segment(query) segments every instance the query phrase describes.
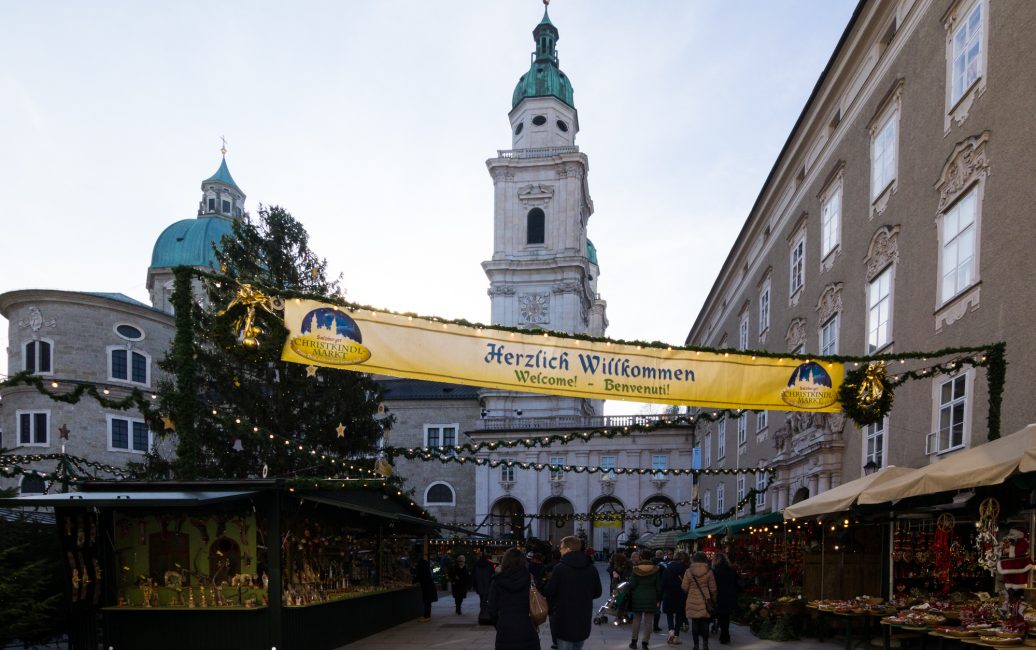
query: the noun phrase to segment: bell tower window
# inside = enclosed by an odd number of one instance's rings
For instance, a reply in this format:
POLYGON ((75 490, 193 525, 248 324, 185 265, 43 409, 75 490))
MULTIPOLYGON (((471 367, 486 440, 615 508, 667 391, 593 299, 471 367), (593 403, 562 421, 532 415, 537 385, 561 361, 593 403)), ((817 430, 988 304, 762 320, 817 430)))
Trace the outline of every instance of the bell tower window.
POLYGON ((543 244, 545 241, 545 215, 542 209, 538 208, 534 208, 527 214, 527 244, 543 244))
POLYGON ((208 210, 213 213, 216 209, 216 199, 211 197, 209 198, 208 199, 208 210))

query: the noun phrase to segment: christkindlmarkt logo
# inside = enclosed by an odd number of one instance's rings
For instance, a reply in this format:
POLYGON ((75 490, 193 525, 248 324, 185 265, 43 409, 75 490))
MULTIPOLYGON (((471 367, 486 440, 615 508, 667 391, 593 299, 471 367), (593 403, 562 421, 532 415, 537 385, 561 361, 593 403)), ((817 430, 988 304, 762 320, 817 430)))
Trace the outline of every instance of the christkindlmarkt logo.
POLYGON ((837 392, 833 387, 831 378, 827 371, 817 362, 810 361, 799 365, 793 372, 786 388, 782 389, 780 396, 785 403, 799 408, 816 409, 824 408, 834 403, 837 398, 837 392))
POLYGON ((302 319, 301 328, 302 335, 291 337, 290 348, 301 356, 309 360, 332 365, 349 365, 366 362, 371 356, 370 350, 362 345, 362 336, 358 325, 350 316, 336 308, 323 307, 312 310, 302 319))

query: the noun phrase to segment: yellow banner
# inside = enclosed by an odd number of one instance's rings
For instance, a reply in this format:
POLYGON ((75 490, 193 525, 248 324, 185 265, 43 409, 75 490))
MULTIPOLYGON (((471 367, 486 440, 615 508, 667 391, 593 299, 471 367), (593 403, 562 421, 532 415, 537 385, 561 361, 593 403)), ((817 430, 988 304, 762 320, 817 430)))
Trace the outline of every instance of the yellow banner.
POLYGON ((837 363, 756 357, 732 353, 690 352, 484 329, 365 309, 352 311, 315 301, 289 300, 285 306, 285 323, 290 332, 281 356, 284 361, 393 376, 543 394, 717 408, 838 412, 837 394, 844 377, 844 366, 837 363))

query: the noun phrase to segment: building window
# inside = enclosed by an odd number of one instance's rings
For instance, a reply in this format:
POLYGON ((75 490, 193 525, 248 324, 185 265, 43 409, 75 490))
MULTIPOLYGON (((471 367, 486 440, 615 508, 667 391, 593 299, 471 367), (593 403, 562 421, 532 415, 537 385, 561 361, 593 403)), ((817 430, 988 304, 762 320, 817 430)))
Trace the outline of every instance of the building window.
POLYGON ((737 419, 737 434, 739 447, 744 446, 747 442, 747 414, 743 414, 740 418, 737 419))
POLYGON ((711 511, 711 490, 706 490, 704 494, 703 500, 702 504, 705 511, 711 511))
POLYGON ((18 441, 21 446, 49 446, 49 411, 17 411, 18 433, 18 441))
POLYGON ((759 331, 761 336, 768 330, 770 323, 770 284, 768 279, 759 294, 759 331))
POLYGON ((763 471, 756 472, 756 485, 755 487, 756 491, 755 500, 756 506, 765 506, 766 500, 767 474, 763 471))
POLYGON ((879 468, 885 466, 884 458, 885 440, 885 435, 887 428, 887 417, 878 422, 870 424, 864 427, 864 442, 865 446, 864 463, 866 465, 873 462, 879 468))
POLYGON ((892 267, 889 267, 876 276, 868 285, 867 348, 868 353, 873 353, 883 348, 891 342, 891 326, 892 310, 891 289, 892 267))
POLYGON ((566 460, 564 456, 549 456, 549 464, 553 467, 550 469, 549 480, 554 481, 561 481, 564 477, 565 472, 559 468, 564 465, 566 460), (556 470, 554 466, 558 467, 556 470))
POLYGON ((125 451, 141 453, 146 453, 150 450, 151 442, 151 433, 143 420, 130 419, 126 418, 107 416, 109 439, 109 451, 125 451))
POLYGON ((744 499, 746 494, 746 478, 744 474, 738 474, 737 479, 737 501, 739 505, 744 499))
POLYGON ((712 433, 705 433, 703 441, 703 468, 710 468, 712 465, 712 433))
POLYGON ((749 315, 746 311, 740 318, 739 327, 739 349, 746 350, 749 346, 749 315))
POLYGON ((116 334, 120 337, 130 341, 142 341, 145 337, 145 333, 136 326, 126 323, 119 323, 112 327, 116 334))
POLYGON ((428 486, 425 495, 424 506, 456 506, 455 492, 452 487, 448 484, 444 482, 437 482, 428 486))
POLYGON ((838 354, 838 334, 839 316, 836 314, 823 324, 820 334, 820 354, 825 356, 838 354))
POLYGON ((147 354, 122 347, 110 347, 109 352, 109 379, 113 380, 124 381, 145 385, 149 385, 150 358, 147 354))
POLYGON ((606 474, 613 475, 616 467, 616 457, 613 455, 600 456, 600 467, 606 474))
POLYGON ((501 459, 502 464, 500 465, 501 473, 500 480, 505 483, 513 483, 515 480, 515 475, 514 466, 506 463, 512 463, 515 459, 507 458, 501 459))
POLYGON ((967 430, 968 382, 969 373, 963 373, 951 379, 937 384, 937 430, 928 435, 927 448, 926 453, 941 453, 962 447, 965 443, 965 434, 967 430))
POLYGON ((943 304, 971 286, 975 282, 977 237, 977 191, 973 188, 942 215, 941 229, 942 247, 940 262, 941 279, 940 297, 943 304))
POLYGON ((40 339, 28 342, 24 346, 24 370, 34 374, 52 374, 52 352, 53 348, 52 341, 40 339))
POLYGON ((717 458, 720 462, 725 458, 726 440, 726 420, 725 418, 718 421, 717 430, 717 458))
MULTIPOLYGON (((457 432, 459 424, 430 424, 424 426, 425 434, 425 447, 453 447, 457 445, 457 432)), ((456 450, 450 449, 448 453, 455 454, 456 450)))
POLYGON ((805 229, 796 239, 791 249, 790 264, 790 293, 793 295, 803 288, 805 279, 805 252, 806 242, 805 229))
POLYGON ((666 475, 659 470, 668 470, 668 455, 660 454, 652 455, 652 470, 654 470, 653 478, 657 480, 665 479, 666 475))
POLYGON ((29 494, 41 494, 46 492, 46 482, 42 477, 34 473, 27 473, 22 476, 20 487, 20 494, 26 495, 29 494))
POLYGON ((716 508, 717 506, 716 514, 724 514, 725 508, 725 484, 721 483, 716 486, 716 508))
POLYGON ((534 208, 527 213, 527 244, 544 244, 545 240, 545 215, 542 209, 538 208, 534 208))
POLYGON ((982 37, 983 27, 982 2, 975 5, 954 31, 952 36, 950 105, 955 105, 983 74, 983 52, 982 37))
POLYGON ((822 201, 821 208, 821 257, 825 258, 839 246, 840 240, 840 229, 842 194, 841 181, 832 187, 822 201))
POLYGON ((211 212, 215 212, 216 210, 216 199, 211 197, 207 200, 208 211, 211 212))
POLYGON ((225 200, 221 200, 222 213, 227 215, 231 215, 231 205, 229 201, 225 200))
POLYGON ((896 178, 897 160, 897 147, 899 114, 898 107, 888 115, 876 130, 871 143, 871 195, 872 201, 877 200, 893 182, 896 178))
POLYGON ((760 432, 766 429, 768 425, 768 411, 764 411, 757 412, 757 432, 760 432))

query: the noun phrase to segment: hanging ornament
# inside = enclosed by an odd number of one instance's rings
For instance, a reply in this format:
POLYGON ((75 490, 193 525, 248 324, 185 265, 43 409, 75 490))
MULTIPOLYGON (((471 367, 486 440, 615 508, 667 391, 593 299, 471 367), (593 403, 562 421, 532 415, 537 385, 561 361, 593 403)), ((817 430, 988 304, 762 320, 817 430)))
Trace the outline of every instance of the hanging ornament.
POLYGON ((252 348, 258 347, 258 336, 262 333, 262 329, 255 323, 256 308, 260 307, 272 315, 275 309, 283 308, 283 303, 279 298, 268 296, 249 284, 241 284, 238 288, 237 293, 225 309, 218 312, 218 316, 226 315, 231 309, 240 306, 245 308, 245 313, 237 318, 234 323, 234 327, 237 332, 238 339, 245 347, 252 348))
POLYGON ((63 424, 58 430, 60 439, 65 440, 69 439, 70 430, 68 429, 67 424, 63 424))
POLYGON ((975 541, 976 549, 979 553, 978 563, 992 575, 996 574, 1000 557, 1000 544, 998 538, 997 518, 1000 511, 1000 503, 994 498, 990 497, 984 500, 979 507, 979 519, 975 541))
POLYGON ((318 369, 318 367, 313 365, 309 365, 305 367, 307 377, 315 377, 318 369))
POLYGON ((345 438, 346 427, 340 422, 336 428, 337 436, 339 438, 345 438))
POLYGON ((381 457, 376 461, 375 468, 376 471, 383 476, 387 477, 392 474, 392 466, 387 458, 381 457))
POLYGON ((861 427, 879 422, 887 415, 893 405, 893 388, 887 383, 887 370, 885 361, 875 361, 847 373, 839 392, 839 400, 847 416, 861 427))
POLYGON ((268 465, 264 463, 262 468, 261 473, 262 478, 267 478, 269 470, 268 465))
POLYGON ((240 452, 244 450, 242 442, 239 437, 235 437, 233 442, 232 449, 237 452, 240 452))

